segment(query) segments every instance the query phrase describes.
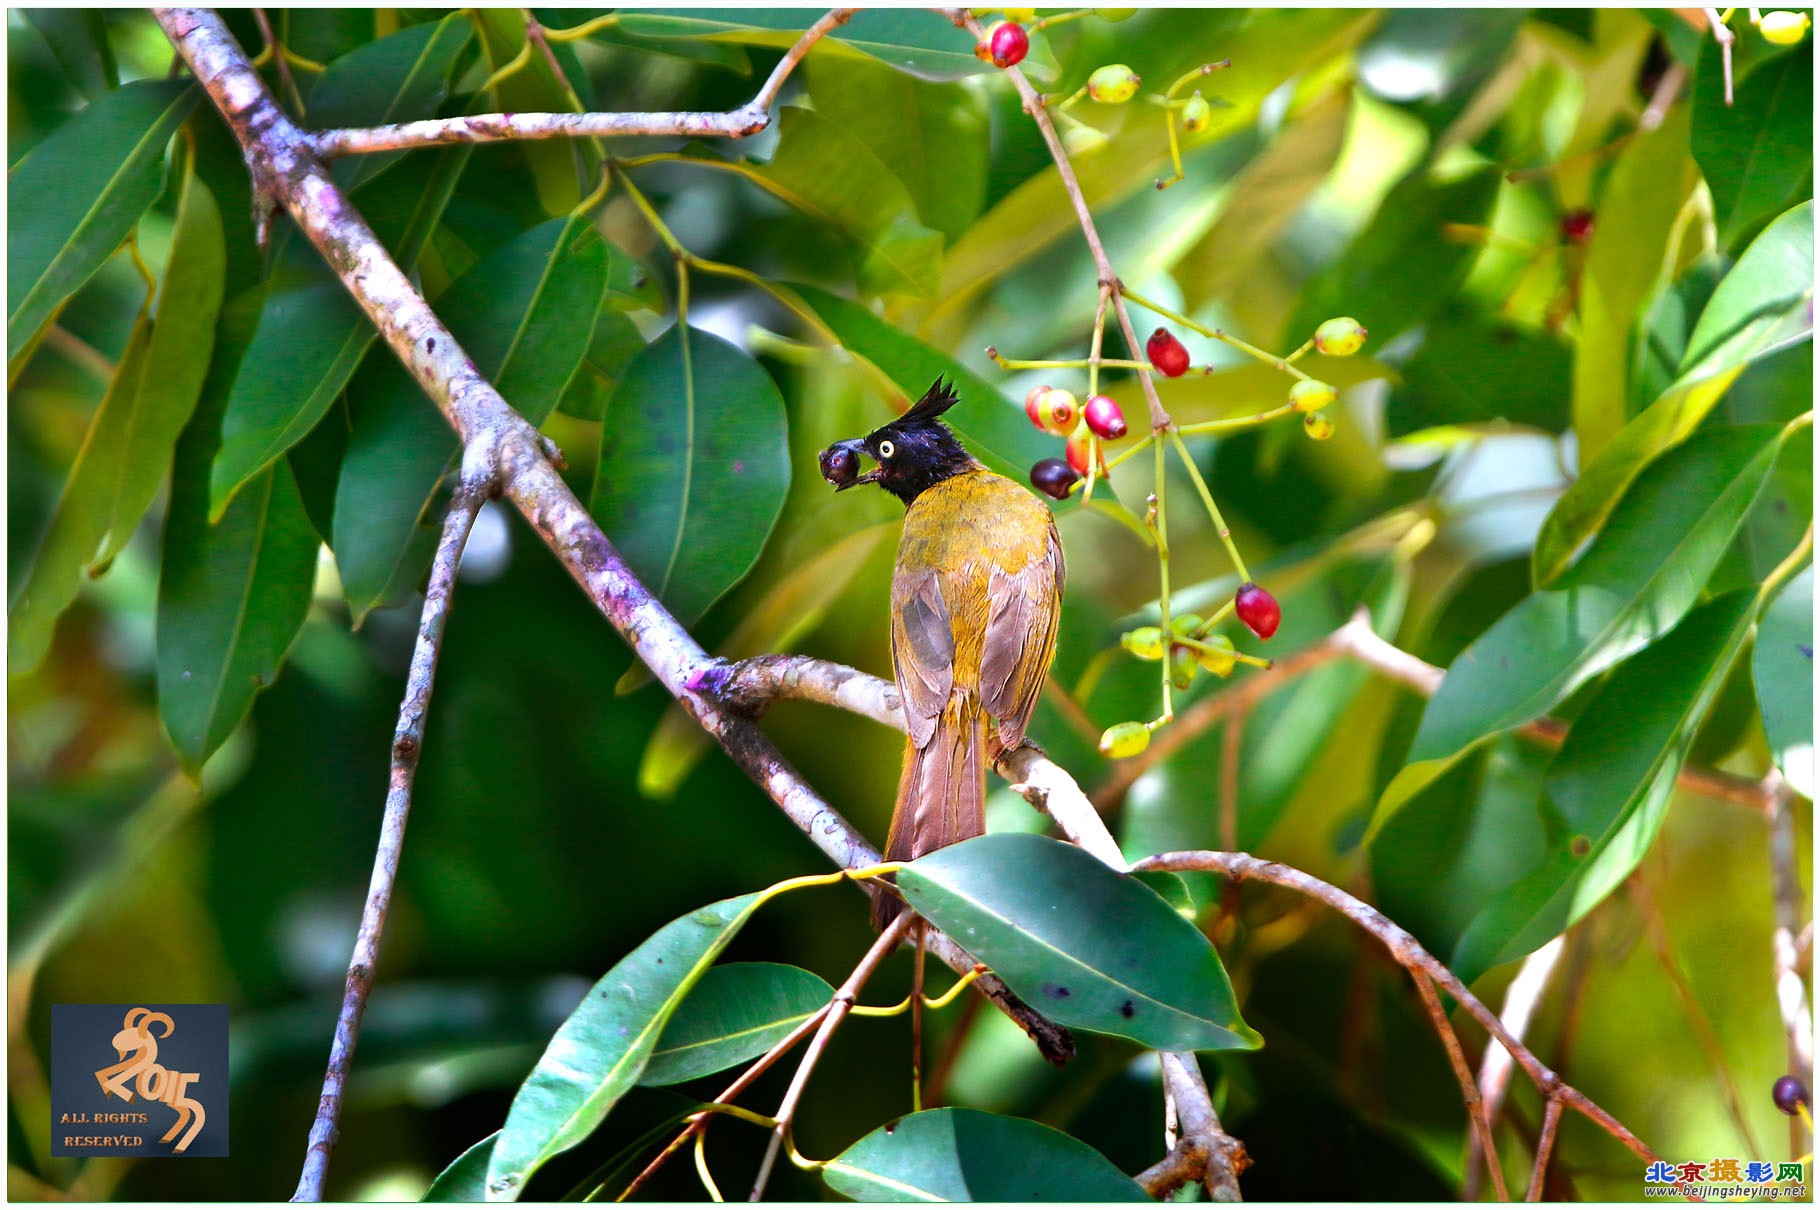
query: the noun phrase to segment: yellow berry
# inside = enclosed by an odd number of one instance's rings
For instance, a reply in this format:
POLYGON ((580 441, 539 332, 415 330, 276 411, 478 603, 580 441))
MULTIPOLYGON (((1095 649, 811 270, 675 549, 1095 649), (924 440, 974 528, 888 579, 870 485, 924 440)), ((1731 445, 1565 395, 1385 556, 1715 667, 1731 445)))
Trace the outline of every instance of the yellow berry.
POLYGON ((1147 748, 1150 734, 1145 724, 1138 722, 1122 722, 1106 729, 1101 738, 1099 746, 1103 755, 1113 759, 1125 759, 1139 754, 1147 748))
POLYGON ((1200 667, 1222 678, 1228 677, 1232 672, 1236 664, 1236 648, 1230 639, 1223 635, 1213 635, 1205 641, 1207 649, 1199 652, 1199 661, 1200 667))
POLYGON ((1806 12, 1774 11, 1763 15, 1758 28, 1767 41, 1780 45, 1792 45, 1801 41, 1811 23, 1806 12))
POLYGON ((1172 644, 1170 650, 1170 675, 1171 683, 1176 690, 1184 691, 1192 686, 1198 667, 1198 654, 1196 650, 1184 644, 1172 644))
POLYGON ((1197 613, 1188 612, 1173 616, 1171 620, 1171 627, 1172 633, 1178 636, 1193 636, 1204 624, 1203 618, 1197 613))
POLYGON ((1181 111, 1181 124, 1184 131, 1190 133, 1200 132, 1210 124, 1212 116, 1212 105, 1197 92, 1186 102, 1181 111))
POLYGON ((1007 8, 1002 10, 1005 20, 1021 23, 1028 23, 1034 21, 1037 11, 1033 8, 1007 8))
POLYGON ((1097 69, 1090 75, 1087 85, 1088 97, 1098 102, 1108 104, 1121 104, 1129 100, 1136 94, 1141 78, 1127 65, 1120 63, 1106 65, 1097 69))
POLYGON ((1314 338, 1315 348, 1322 353, 1331 356, 1351 356, 1363 346, 1368 332, 1356 319, 1349 317, 1340 317, 1327 320, 1317 328, 1314 338))
POLYGON ((1305 431, 1309 437, 1315 440, 1322 441, 1331 437, 1335 428, 1334 422, 1326 416, 1319 413, 1309 413, 1304 420, 1305 431))
POLYGON ((1121 22, 1131 17, 1138 11, 1134 8, 1094 8, 1094 13, 1108 22, 1121 22))
POLYGON ((1303 379, 1296 382, 1291 388, 1289 394, 1290 404, 1295 410, 1306 413, 1315 413, 1333 403, 1336 397, 1336 390, 1331 384, 1310 379, 1303 379))
POLYGON ((1157 660, 1161 658, 1163 647, 1162 633, 1159 627, 1139 627, 1121 635, 1121 645, 1129 652, 1141 659, 1148 660, 1157 660))

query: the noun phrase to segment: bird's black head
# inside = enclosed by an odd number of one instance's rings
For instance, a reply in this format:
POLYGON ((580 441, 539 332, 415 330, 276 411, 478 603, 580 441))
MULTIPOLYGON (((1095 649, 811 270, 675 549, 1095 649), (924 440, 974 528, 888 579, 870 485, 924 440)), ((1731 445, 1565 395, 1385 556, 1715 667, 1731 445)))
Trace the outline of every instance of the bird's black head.
POLYGON ((923 491, 952 476, 980 466, 939 417, 959 400, 951 384, 938 377, 921 399, 901 417, 864 437, 836 443, 823 451, 820 459, 823 476, 839 490, 865 483, 875 483, 909 505, 923 491), (878 466, 863 474, 857 474, 859 453, 874 459, 878 466))

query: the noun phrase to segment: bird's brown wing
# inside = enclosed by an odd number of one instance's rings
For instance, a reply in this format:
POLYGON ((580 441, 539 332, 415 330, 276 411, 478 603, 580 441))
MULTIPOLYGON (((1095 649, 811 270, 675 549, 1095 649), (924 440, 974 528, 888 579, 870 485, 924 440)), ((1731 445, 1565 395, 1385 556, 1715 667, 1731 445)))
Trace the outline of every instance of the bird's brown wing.
POLYGON ((1022 742, 1056 646, 1064 572, 1060 539, 1051 519, 1041 553, 1013 574, 993 566, 988 591, 990 607, 982 651, 981 699, 986 711, 998 720, 998 738, 1007 750, 1022 742))
POLYGON ((955 648, 948 609, 942 591, 939 574, 933 570, 899 575, 894 579, 891 636, 892 660, 910 736, 919 749, 927 746, 952 689, 955 648))

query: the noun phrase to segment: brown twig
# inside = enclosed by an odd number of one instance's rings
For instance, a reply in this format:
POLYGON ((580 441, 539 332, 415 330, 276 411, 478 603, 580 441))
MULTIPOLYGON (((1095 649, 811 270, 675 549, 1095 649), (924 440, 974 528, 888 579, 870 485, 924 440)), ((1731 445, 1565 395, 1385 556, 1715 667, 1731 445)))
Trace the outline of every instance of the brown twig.
POLYGON ((1548 1098, 1545 1104, 1543 1124, 1536 1147, 1530 1181, 1525 1197, 1526 1201, 1539 1201, 1543 1195, 1549 1163, 1553 1151, 1562 1112, 1562 1104, 1558 1099, 1548 1098))
POLYGON ((301 114, 304 109, 300 91, 293 76, 282 44, 275 35, 267 14, 263 8, 255 7, 252 12, 261 34, 272 53, 274 64, 284 87, 288 92, 293 103, 301 114))
POLYGON ((373 985, 381 941, 395 885, 430 700, 460 557, 478 512, 490 494, 492 485, 486 477, 462 481, 450 506, 434 558, 391 751, 390 779, 368 895, 348 968, 343 999, 301 1176, 292 1201, 320 1202, 328 1165, 337 1137, 345 1089, 366 1005, 373 985))
MULTIPOLYGON (((1561 934, 1529 955, 1523 962, 1508 989, 1500 1017, 1510 1035, 1522 1041, 1565 948, 1566 934, 1561 934)), ((1494 1040, 1488 1043, 1481 1061, 1477 1084, 1479 1093, 1485 1104, 1487 1122, 1495 1129, 1514 1067, 1511 1057, 1501 1044, 1494 1040)), ((1470 1139, 1462 1183, 1462 1200, 1476 1200, 1485 1152, 1470 1139)))
POLYGON ((772 121, 771 108, 788 77, 816 43, 850 19, 856 10, 835 8, 810 26, 790 48, 753 98, 743 106, 724 112, 692 111, 632 113, 496 113, 432 119, 370 127, 325 130, 308 136, 316 155, 325 158, 461 143, 653 135, 742 138, 764 131, 772 121))
POLYGON ((1490 1119, 1457 1035, 1430 978, 1424 974, 1412 972, 1412 981, 1445 1049, 1459 1085, 1472 1127, 1472 1137, 1476 1137, 1480 1151, 1486 1158, 1498 1202, 1508 1202, 1509 1194, 1502 1168, 1497 1156, 1490 1119))
POLYGON ((1711 32, 1720 49, 1721 54, 1725 105, 1729 107, 1733 104, 1733 73, 1732 48, 1737 36, 1725 24, 1717 8, 1702 8, 1701 12, 1705 15, 1711 32))
POLYGON ((851 1010, 859 992, 883 960, 903 939, 911 924, 920 918, 909 912, 903 912, 882 932, 850 975, 836 991, 829 1006, 803 1056, 775 1115, 776 1123, 749 1199, 756 1202, 761 1199, 779 1151, 789 1135, 796 1111, 808 1081, 835 1031, 851 1010))
POLYGON ((1255 880, 1281 886, 1326 904, 1378 939, 1400 965, 1413 974, 1425 975, 1452 997, 1495 1038, 1502 1043, 1545 1097, 1557 1098, 1605 1130, 1639 1157, 1651 1162, 1660 1158, 1623 1124, 1553 1072, 1506 1030, 1502 1022, 1443 964, 1427 952, 1413 936, 1371 906, 1344 891, 1302 871, 1242 853, 1196 850, 1161 854, 1133 863, 1132 870, 1206 871, 1239 880, 1255 880))
MULTIPOLYGON (((1788 1072, 1810 1089, 1813 1085, 1813 1019, 1801 973, 1797 938, 1812 922, 1802 919, 1810 904, 1801 887, 1792 804, 1794 791, 1774 768, 1764 781, 1770 793, 1770 859, 1775 916, 1772 950, 1776 997, 1785 1035, 1788 1072)), ((1803 1127, 1798 1118, 1790 1117, 1791 1155, 1804 1151, 1803 1127)))

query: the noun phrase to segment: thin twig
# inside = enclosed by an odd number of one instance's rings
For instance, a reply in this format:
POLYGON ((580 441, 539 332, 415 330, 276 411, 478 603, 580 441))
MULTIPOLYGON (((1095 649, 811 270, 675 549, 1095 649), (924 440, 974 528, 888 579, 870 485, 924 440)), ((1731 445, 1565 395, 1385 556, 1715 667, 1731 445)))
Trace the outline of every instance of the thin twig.
POLYGON ((1530 1183, 1525 1195, 1526 1201, 1539 1201, 1543 1195, 1548 1168, 1555 1142, 1562 1111, 1562 1102, 1552 1097, 1546 1100, 1543 1122, 1535 1153, 1530 1183))
MULTIPOLYGON (((1551 940, 1525 958, 1507 991, 1501 1019, 1511 1036, 1523 1040, 1565 948, 1565 933, 1551 940)), ((1514 1065, 1508 1051, 1496 1040, 1490 1040, 1482 1057, 1477 1084, 1479 1094, 1484 1101, 1487 1120, 1494 1129, 1502 1107, 1514 1065)), ((1484 1152, 1470 1140, 1462 1185, 1462 1200, 1476 1200, 1484 1152)))
POLYGON ((1706 16, 1710 30, 1719 46, 1721 55, 1725 106, 1733 105, 1733 75, 1732 48, 1737 36, 1725 24, 1717 8, 1704 8, 1700 11, 1706 16))
POLYGON ((1433 957, 1409 933, 1374 908, 1337 887, 1294 868, 1241 853, 1195 850, 1159 854, 1134 863, 1132 870, 1206 871, 1241 880, 1251 879, 1277 885, 1322 902, 1377 938, 1406 971, 1424 974, 1462 1005, 1493 1037, 1502 1042, 1543 1095, 1556 1097, 1601 1127, 1638 1156, 1651 1163, 1659 1157, 1618 1120, 1564 1081, 1507 1031, 1501 1022, 1446 965, 1433 957))
POLYGON ((265 9, 256 7, 251 10, 259 30, 272 54, 274 63, 283 85, 301 114, 303 109, 301 94, 293 76, 283 47, 275 34, 265 9))
POLYGON ((1497 1156, 1489 1117, 1459 1040, 1430 978, 1424 974, 1412 973, 1412 982, 1428 1013, 1445 1050, 1460 1086, 1465 1106, 1481 1151, 1486 1157, 1498 1202, 1508 1202, 1509 1194, 1502 1168, 1497 1156))
POLYGON ((919 918, 910 912, 903 912, 881 934, 833 996, 829 1008, 804 1054, 775 1115, 776 1123, 749 1200, 760 1201, 779 1150, 789 1135, 795 1114, 808 1081, 835 1031, 851 1010, 860 991, 885 958, 903 939, 911 924, 919 918))
MULTIPOLYGON (((1773 963, 1776 996, 1785 1035, 1788 1073, 1800 1079, 1805 1087, 1813 1087, 1813 1019, 1799 965, 1797 937, 1810 923, 1802 920, 1810 901, 1801 888, 1792 805, 1794 791, 1774 768, 1765 780, 1770 792, 1770 860, 1776 924, 1772 936, 1773 963)), ((1799 1155, 1804 1149, 1800 1119, 1790 1117, 1791 1154, 1799 1155)))
POLYGON ((483 477, 461 483, 450 506, 434 558, 391 751, 390 778, 369 890, 346 978, 345 991, 301 1176, 292 1201, 320 1202, 330 1157, 337 1137, 346 1084, 373 981, 384 928, 394 890, 431 695, 460 557, 478 512, 490 494, 492 484, 483 477))
POLYGON ((330 129, 308 136, 316 155, 326 158, 462 143, 656 135, 741 139, 759 133, 772 123, 771 107, 791 73, 817 42, 850 19, 856 10, 836 8, 811 25, 788 50, 751 101, 733 110, 626 113, 589 112, 585 113, 513 112, 448 117, 370 127, 330 129))

